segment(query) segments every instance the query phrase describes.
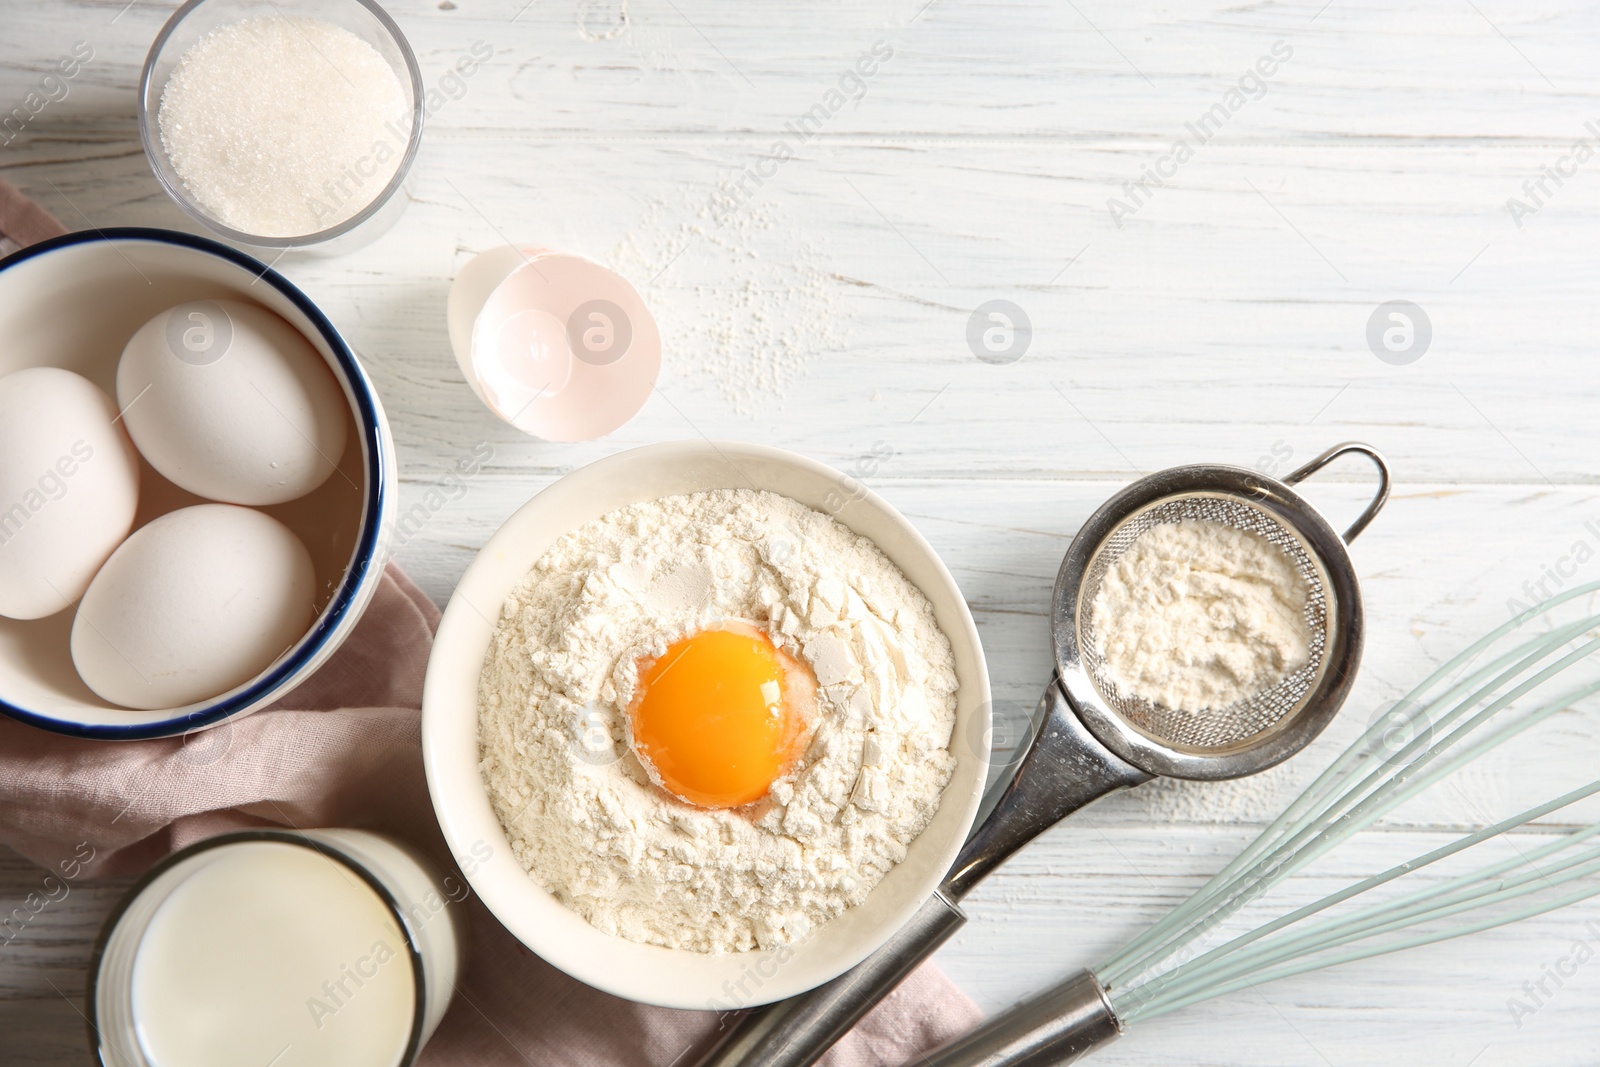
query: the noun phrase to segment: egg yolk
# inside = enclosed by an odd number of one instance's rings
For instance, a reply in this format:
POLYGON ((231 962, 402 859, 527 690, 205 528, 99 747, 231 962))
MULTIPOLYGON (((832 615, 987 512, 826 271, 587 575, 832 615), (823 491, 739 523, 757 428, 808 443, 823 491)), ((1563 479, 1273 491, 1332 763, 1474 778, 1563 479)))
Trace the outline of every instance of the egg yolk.
POLYGON ((634 749, 668 791, 691 804, 730 809, 762 798, 796 756, 815 704, 815 681, 804 664, 777 648, 765 633, 753 627, 734 625, 694 633, 677 641, 641 671, 641 694, 629 714, 634 749))

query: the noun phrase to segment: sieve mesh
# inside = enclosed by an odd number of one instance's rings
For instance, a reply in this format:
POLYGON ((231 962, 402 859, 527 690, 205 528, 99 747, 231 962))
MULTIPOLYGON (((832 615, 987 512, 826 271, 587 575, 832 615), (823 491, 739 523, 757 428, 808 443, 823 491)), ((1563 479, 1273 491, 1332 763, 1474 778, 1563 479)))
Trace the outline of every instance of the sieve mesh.
POLYGON ((1117 526, 1099 546, 1082 580, 1077 621, 1079 651, 1088 675, 1106 704, 1127 722, 1157 742, 1177 748, 1206 751, 1232 747, 1267 732, 1300 710, 1315 690, 1330 653, 1328 634, 1332 612, 1324 573, 1305 542, 1280 520, 1235 496, 1218 493, 1195 493, 1166 498, 1134 513, 1117 526), (1311 638, 1307 665, 1268 689, 1225 707, 1194 712, 1171 709, 1119 691, 1105 669, 1093 623, 1092 606, 1107 573, 1142 534, 1153 527, 1185 520, 1211 521, 1254 533, 1280 549, 1291 561, 1309 589, 1304 615, 1311 638))

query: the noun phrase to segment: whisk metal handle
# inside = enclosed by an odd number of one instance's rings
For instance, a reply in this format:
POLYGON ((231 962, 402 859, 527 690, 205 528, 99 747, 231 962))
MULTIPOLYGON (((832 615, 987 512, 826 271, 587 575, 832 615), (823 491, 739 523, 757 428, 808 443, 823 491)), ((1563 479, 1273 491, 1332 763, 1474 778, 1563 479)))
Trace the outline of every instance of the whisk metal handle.
POLYGON ((1004 1012, 977 1029, 915 1059, 916 1067, 1064 1067, 1119 1036, 1122 1028, 1103 987, 1092 972, 1084 969, 1059 985, 1004 1012))
POLYGON ((1015 773, 989 815, 967 841, 943 884, 908 924, 877 952, 835 980, 807 993, 754 1011, 737 1022, 729 1036, 702 1061, 699 1067, 809 1067, 966 921, 957 903, 979 881, 1006 858, 1048 827, 1102 795, 1147 781, 1151 775, 1128 764, 1105 749, 1081 723, 1055 679, 1041 698, 1037 729, 1015 773))
POLYGON ((1321 469, 1340 456, 1351 453, 1364 455, 1373 462, 1379 472, 1379 483, 1374 497, 1365 509, 1341 536, 1346 544, 1352 542, 1373 520, 1382 509, 1388 498, 1390 490, 1390 474, 1386 459, 1376 448, 1360 442, 1344 442, 1330 448, 1283 478, 1285 484, 1295 485, 1321 469))

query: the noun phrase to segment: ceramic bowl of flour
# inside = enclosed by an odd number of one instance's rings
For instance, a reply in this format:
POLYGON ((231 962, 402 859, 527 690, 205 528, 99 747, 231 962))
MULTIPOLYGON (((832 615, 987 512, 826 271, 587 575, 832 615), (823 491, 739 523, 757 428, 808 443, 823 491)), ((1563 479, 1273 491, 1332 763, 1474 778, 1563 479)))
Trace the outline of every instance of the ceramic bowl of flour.
POLYGON ((989 761, 987 720, 991 697, 983 652, 964 598, 932 548, 893 507, 846 474, 793 453, 758 445, 693 441, 650 446, 622 453, 581 468, 549 486, 507 520, 469 567, 444 614, 429 662, 422 722, 424 758, 430 793, 445 836, 481 900, 512 933, 542 958, 588 984, 627 999, 673 1008, 725 1010, 768 1003, 804 992, 837 977, 877 949, 918 910, 944 877, 975 819, 989 761), (793 944, 774 949, 709 953, 642 943, 604 932, 564 905, 523 869, 495 812, 479 766, 479 681, 506 597, 555 541, 585 524, 627 505, 715 489, 757 489, 779 494, 831 517, 873 543, 926 598, 954 657, 956 721, 949 748, 956 764, 932 820, 867 897, 793 944))

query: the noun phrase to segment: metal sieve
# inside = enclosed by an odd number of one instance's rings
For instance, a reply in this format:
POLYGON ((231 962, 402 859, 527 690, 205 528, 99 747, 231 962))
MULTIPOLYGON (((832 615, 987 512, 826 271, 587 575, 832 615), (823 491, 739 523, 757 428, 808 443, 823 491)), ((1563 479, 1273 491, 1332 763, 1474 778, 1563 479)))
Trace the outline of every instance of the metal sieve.
POLYGON ((1364 639, 1360 589, 1346 546, 1372 521, 1387 500, 1390 476, 1382 454, 1362 443, 1341 443, 1279 480, 1248 469, 1219 465, 1190 465, 1157 472, 1124 488, 1098 508, 1076 535, 1058 573, 1053 595, 1052 620, 1057 674, 1040 700, 1035 731, 1013 777, 1000 792, 987 818, 974 830, 938 891, 892 940, 854 969, 812 992, 754 1011, 736 1026, 700 1067, 807 1067, 966 921, 957 903, 985 876, 1039 833, 1101 796, 1160 777, 1213 780, 1246 776, 1280 763, 1308 745, 1333 718, 1352 687, 1364 639), (1308 585, 1306 619, 1312 638, 1309 663, 1269 689, 1225 707, 1190 713, 1166 708, 1118 692, 1097 653, 1091 606, 1106 573, 1144 532, 1185 518, 1215 521, 1253 532, 1284 552, 1308 585), (1373 500, 1341 536, 1292 487, 1347 452, 1367 456, 1377 468, 1379 481, 1373 500))
POLYGON ((1085 669, 1097 692, 1112 711, 1147 737, 1190 752, 1215 752, 1259 736, 1299 710, 1324 673, 1329 627, 1335 624, 1324 569, 1305 542, 1287 526, 1241 498, 1214 491, 1165 498, 1142 508, 1120 522, 1095 552, 1082 578, 1076 614, 1077 643, 1085 669), (1144 534, 1154 528, 1188 521, 1216 524, 1252 533, 1278 549, 1289 561, 1308 593, 1302 616, 1310 639, 1306 664, 1263 691, 1227 705, 1193 712, 1172 709, 1120 691, 1102 660, 1093 607, 1105 577, 1144 534))
POLYGON ((1192 465, 1165 470, 1133 483, 1103 504, 1081 529, 1064 559, 1056 584, 1053 622, 1059 680, 1077 713, 1096 738, 1120 758, 1152 774, 1195 779, 1223 779, 1252 774, 1284 760, 1314 739, 1338 710, 1353 683, 1364 635, 1359 588, 1346 546, 1373 520, 1387 498, 1390 475, 1379 452, 1358 442, 1334 446, 1279 481, 1255 471, 1223 465, 1192 465), (1145 532, 1156 526, 1187 519, 1208 520, 1256 534, 1283 552, 1307 586, 1305 619, 1311 640, 1307 664, 1264 691, 1224 707, 1186 713, 1119 692, 1101 662, 1092 606, 1105 575, 1145 532), (1378 469, 1379 483, 1373 500, 1342 536, 1292 487, 1347 452, 1367 456, 1378 469))

